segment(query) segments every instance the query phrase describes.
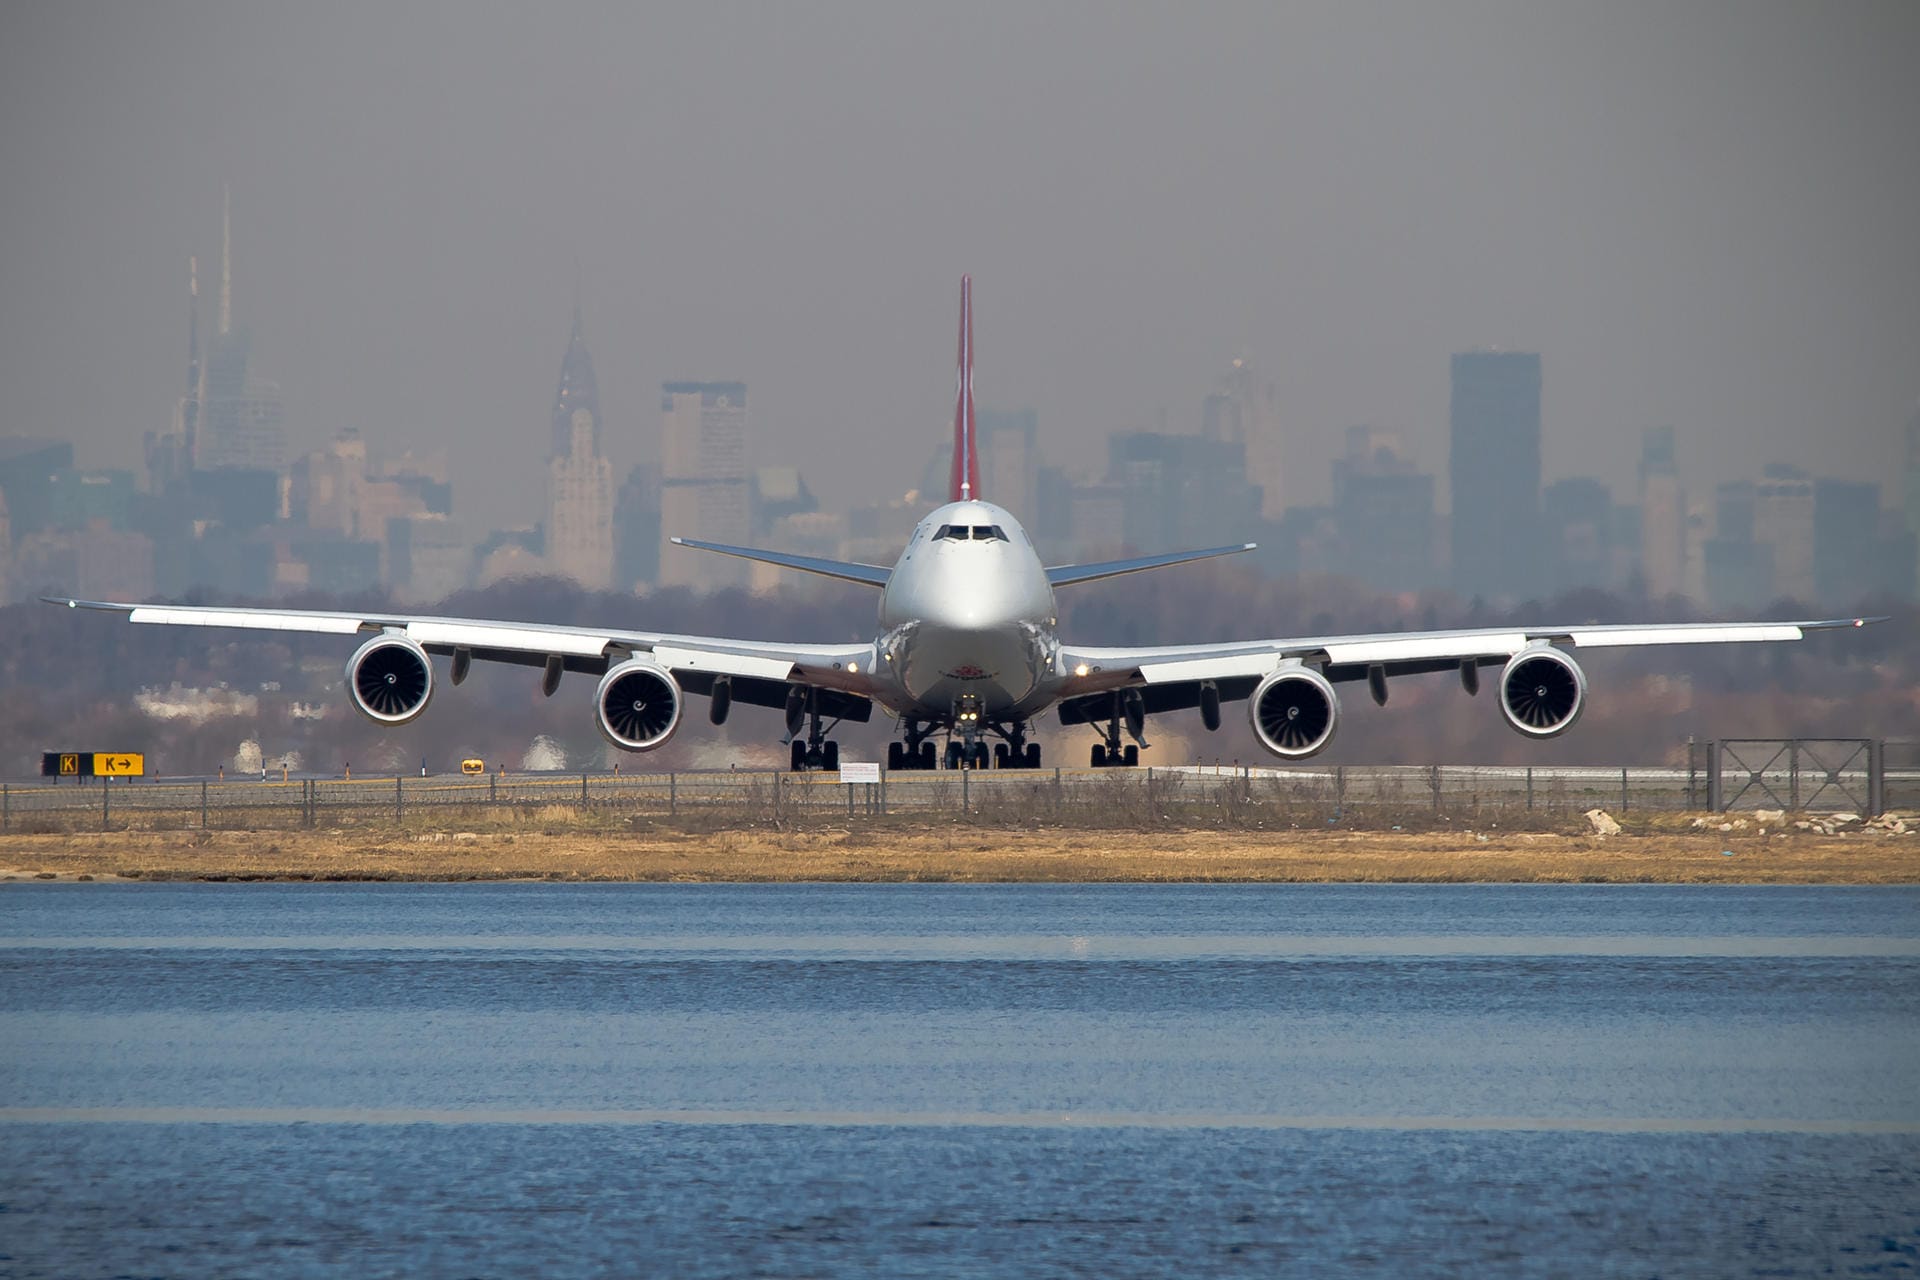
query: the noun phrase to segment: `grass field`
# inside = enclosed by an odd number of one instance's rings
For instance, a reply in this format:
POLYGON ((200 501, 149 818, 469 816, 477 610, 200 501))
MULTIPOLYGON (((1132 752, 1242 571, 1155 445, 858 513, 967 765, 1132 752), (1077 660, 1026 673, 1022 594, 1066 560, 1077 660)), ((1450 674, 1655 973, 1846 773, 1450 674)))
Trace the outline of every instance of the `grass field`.
POLYGON ((1018 828, 897 818, 723 827, 619 816, 549 804, 503 817, 476 813, 466 822, 302 830, 136 830, 101 833, 25 832, 0 837, 0 880, 483 880, 821 882, 1550 882, 1875 884, 1920 883, 1920 836, 1858 825, 1836 833, 1761 828, 1746 818, 1732 831, 1694 827, 1690 817, 1662 815, 1630 823, 1620 835, 1594 836, 1583 817, 1531 824, 1525 830, 1439 825, 1361 830, 1303 825, 1270 830, 1018 828))

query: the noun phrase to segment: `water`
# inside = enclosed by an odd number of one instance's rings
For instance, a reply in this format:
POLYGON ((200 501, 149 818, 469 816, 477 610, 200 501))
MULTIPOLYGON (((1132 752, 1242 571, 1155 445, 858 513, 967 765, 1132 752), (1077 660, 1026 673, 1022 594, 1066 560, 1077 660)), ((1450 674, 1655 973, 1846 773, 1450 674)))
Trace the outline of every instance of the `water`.
POLYGON ((1920 891, 1896 889, 1543 886, 15 886, 0 891, 0 1277, 291 1275, 1332 1275, 1894 1275, 1920 1267, 1920 891))

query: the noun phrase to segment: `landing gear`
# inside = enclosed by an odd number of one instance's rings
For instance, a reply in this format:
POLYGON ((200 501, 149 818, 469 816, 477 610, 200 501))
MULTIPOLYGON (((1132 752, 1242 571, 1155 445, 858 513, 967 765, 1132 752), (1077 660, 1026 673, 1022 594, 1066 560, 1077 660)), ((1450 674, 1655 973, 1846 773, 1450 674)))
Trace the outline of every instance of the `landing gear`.
POLYGON ((839 752, 837 742, 827 739, 825 735, 838 721, 824 726, 811 689, 801 693, 804 700, 789 696, 787 717, 790 740, 790 771, 797 772, 815 770, 833 772, 839 769, 839 752), (803 738, 798 731, 803 718, 806 724, 806 732, 803 738))
POLYGON ((1103 742, 1094 746, 1090 754, 1091 767, 1138 767, 1140 748, 1148 745, 1144 739, 1145 707, 1138 690, 1114 691, 1108 722, 1102 733, 1103 742), (1124 746, 1121 741, 1122 727, 1135 741, 1124 746))
POLYGON ((935 744, 917 723, 909 722, 906 729, 906 741, 889 743, 887 760, 889 770, 919 770, 971 768, 1036 769, 1041 768, 1041 750, 1039 743, 1026 741, 1026 722, 1017 721, 1008 726, 984 724, 976 717, 969 719, 958 719, 943 752, 937 751, 935 744), (989 732, 999 734, 1004 740, 989 747, 986 736, 989 732))
POLYGON ((938 762, 936 745, 918 722, 909 720, 905 724, 905 740, 890 743, 888 749, 888 770, 933 770, 938 762))
POLYGON ((797 739, 790 744, 790 770, 795 773, 813 770, 836 772, 839 768, 839 754, 837 741, 823 740, 813 747, 804 741, 797 739))

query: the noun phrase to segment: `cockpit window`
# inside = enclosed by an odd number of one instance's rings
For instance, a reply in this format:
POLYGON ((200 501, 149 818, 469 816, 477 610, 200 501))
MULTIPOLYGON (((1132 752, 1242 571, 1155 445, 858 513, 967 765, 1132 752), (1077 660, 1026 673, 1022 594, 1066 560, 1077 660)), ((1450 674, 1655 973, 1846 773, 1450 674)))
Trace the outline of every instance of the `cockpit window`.
POLYGON ((1009 541, 1008 537, 1000 526, 991 525, 968 526, 964 525, 943 525, 935 532, 935 538, 959 541, 971 540, 984 541, 1009 541))

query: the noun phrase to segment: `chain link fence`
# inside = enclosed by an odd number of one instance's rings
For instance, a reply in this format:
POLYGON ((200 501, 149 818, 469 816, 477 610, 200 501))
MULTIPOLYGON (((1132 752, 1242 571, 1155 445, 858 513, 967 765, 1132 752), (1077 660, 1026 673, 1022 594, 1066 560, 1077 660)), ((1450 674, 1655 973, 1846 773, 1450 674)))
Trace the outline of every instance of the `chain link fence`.
POLYGON ((1000 824, 1053 823, 1094 828, 1133 828, 1157 825, 1258 827, 1333 822, 1378 824, 1553 821, 1597 807, 1620 814, 1764 807, 1847 809, 1867 815, 1920 800, 1920 743, 1875 743, 1865 739, 1695 743, 1686 768, 1395 766, 1296 768, 1217 766, 1097 770, 891 772, 876 783, 842 783, 836 774, 717 771, 650 773, 505 774, 433 777, 91 780, 83 785, 52 780, 0 783, 0 832, 331 828, 377 824, 449 826, 505 822, 555 825, 656 819, 729 825, 947 815, 1000 824))

